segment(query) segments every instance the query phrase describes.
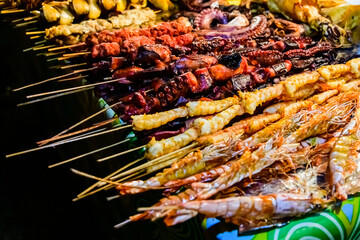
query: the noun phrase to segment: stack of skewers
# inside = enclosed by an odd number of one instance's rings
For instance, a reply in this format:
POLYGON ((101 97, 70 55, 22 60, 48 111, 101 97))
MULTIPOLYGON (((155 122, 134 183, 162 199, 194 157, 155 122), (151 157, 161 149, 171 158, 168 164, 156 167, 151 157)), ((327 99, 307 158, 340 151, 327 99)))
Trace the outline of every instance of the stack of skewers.
MULTIPOLYGON (((55 80, 71 80, 83 78, 85 72, 91 83, 83 86, 30 95, 36 97, 94 89, 97 96, 103 98, 116 113, 114 117, 89 128, 70 133, 79 123, 51 138, 40 142, 36 150, 64 144, 67 138, 106 125, 122 122, 104 133, 131 127, 144 144, 128 151, 98 159, 99 163, 143 148, 144 156, 104 178, 100 178, 72 169, 76 173, 100 181, 78 195, 78 199, 115 186, 122 196, 162 188, 166 197, 153 206, 139 209, 145 212, 132 216, 118 227, 133 221, 164 218, 166 225, 174 225, 200 214, 210 217, 221 217, 240 226, 241 231, 283 222, 290 218, 324 209, 338 200, 343 200, 359 191, 359 148, 360 100, 359 96, 360 60, 339 45, 349 34, 326 20, 327 30, 312 38, 305 36, 306 27, 261 10, 252 13, 242 8, 223 6, 218 7, 201 5, 201 9, 194 9, 173 21, 161 22, 152 9, 125 10, 122 14, 107 19, 87 20, 77 24, 52 26, 44 31, 47 40, 65 46, 47 48, 51 52, 63 54, 59 60, 73 60, 84 55, 85 63, 72 63, 74 67, 86 65, 84 69, 16 89, 20 90, 55 80), (142 178, 155 172, 158 174, 145 180, 127 180, 142 178)), ((70 162, 88 155, 84 154, 51 166, 70 162)), ((98 136, 97 132, 84 137, 98 136)), ((127 138, 116 144, 131 141, 127 138)), ((56 21, 62 23, 60 14, 56 21)), ((44 3, 43 10, 49 5, 44 3)))

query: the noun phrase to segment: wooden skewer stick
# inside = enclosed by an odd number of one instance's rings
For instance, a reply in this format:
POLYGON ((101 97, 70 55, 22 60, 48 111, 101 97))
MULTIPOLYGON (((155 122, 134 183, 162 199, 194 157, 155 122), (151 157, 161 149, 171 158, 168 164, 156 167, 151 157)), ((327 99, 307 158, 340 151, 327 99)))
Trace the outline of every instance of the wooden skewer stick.
POLYGON ((43 149, 53 147, 60 145, 77 141, 89 138, 106 134, 112 132, 127 128, 131 127, 131 125, 124 125, 126 126, 122 126, 114 128, 100 132, 88 135, 85 136, 72 139, 69 140, 69 139, 57 142, 47 145, 31 149, 30 149, 15 153, 6 155, 5 157, 8 158, 31 152, 37 151, 43 149))
POLYGON ((68 65, 60 67, 60 69, 74 68, 75 67, 87 65, 87 63, 80 63, 78 64, 68 65))
POLYGON ((84 79, 90 76, 91 75, 79 75, 79 76, 68 78, 63 79, 59 80, 58 81, 58 82, 62 82, 75 80, 80 79, 84 79))
POLYGON ((178 156, 182 155, 184 154, 180 152, 184 152, 186 154, 190 148, 192 148, 197 145, 197 143, 193 143, 188 146, 185 147, 173 152, 152 160, 139 166, 122 173, 121 173, 110 178, 112 180, 114 180, 124 176, 130 174, 139 170, 142 170, 155 164, 158 164, 163 162, 169 160, 169 158, 175 158, 177 154, 178 156))
POLYGON ((130 220, 132 219, 128 219, 124 221, 115 225, 114 224, 114 228, 118 229, 121 228, 127 224, 133 221, 130 220))
MULTIPOLYGON (((27 32, 31 32, 35 30, 39 30, 38 29, 37 27, 31 27, 33 28, 29 28, 24 31, 27 32)), ((36 33, 36 35, 37 35, 37 34, 36 33)))
POLYGON ((73 161, 87 156, 104 150, 108 149, 113 147, 124 143, 130 141, 130 138, 129 138, 122 141, 115 143, 111 145, 106 146, 102 148, 97 149, 87 153, 83 154, 77 156, 60 162, 53 164, 49 166, 48 167, 48 168, 52 168, 63 164, 68 163, 73 161))
MULTIPOLYGON (((72 200, 72 201, 76 201, 86 197, 94 194, 100 191, 105 190, 111 189, 114 185, 110 184, 110 186, 108 185, 106 185, 88 193, 77 197, 72 200)), ((126 180, 130 180, 128 179, 134 180, 139 178, 145 175, 147 175, 147 173, 137 176, 136 175, 140 174, 142 172, 136 172, 123 178, 119 180, 118 180, 114 182, 120 183, 126 180), (135 175, 136 177, 134 177, 135 175), (135 178, 132 178, 133 177, 135 178)))
POLYGON ((117 157, 131 152, 139 150, 146 147, 146 145, 143 145, 141 146, 127 150, 119 153, 108 156, 97 160, 97 162, 101 162, 117 157))
POLYGON ((85 88, 92 86, 102 85, 105 84, 113 82, 119 81, 119 79, 114 79, 112 80, 101 82, 85 85, 75 87, 64 89, 52 91, 47 92, 43 93, 35 94, 27 96, 27 98, 33 98, 48 95, 64 92, 80 89, 85 88))
MULTIPOLYGON (((142 157, 138 159, 133 161, 130 163, 119 169, 104 178, 108 179, 117 174, 123 171, 134 164, 135 164, 145 159, 145 157, 142 157)), ((96 187, 101 187, 99 183, 101 182, 97 182, 89 187, 79 194, 76 196, 78 197, 82 196, 86 194, 96 187)))
POLYGON ((36 19, 40 17, 40 15, 37 15, 33 16, 24 18, 24 21, 28 21, 34 19, 36 19))
POLYGON ((25 26, 36 23, 39 21, 37 20, 32 20, 34 21, 30 21, 21 23, 15 25, 15 28, 17 28, 25 26))
POLYGON ((63 57, 58 58, 59 62, 61 60, 65 60, 71 58, 77 57, 79 56, 91 54, 92 53, 88 51, 86 52, 80 52, 76 53, 64 54, 63 57))
POLYGON ((55 52, 45 53, 43 54, 47 57, 57 55, 63 54, 67 51, 61 51, 59 52, 55 52))
POLYGON ((42 37, 41 35, 37 35, 30 37, 30 39, 34 39, 42 37))
POLYGON ((89 178, 101 181, 106 182, 110 184, 116 185, 120 185, 121 184, 110 180, 109 180, 101 178, 85 173, 75 169, 71 168, 71 171, 76 174, 89 178))
POLYGON ((26 31, 26 35, 34 35, 45 34, 45 31, 34 31, 30 32, 31 31, 27 32, 26 31))
POLYGON ((76 93, 88 90, 94 89, 94 87, 90 87, 87 89, 81 89, 67 92, 53 95, 42 98, 37 99, 22 103, 18 104, 17 103, 17 107, 28 105, 34 103, 40 102, 43 101, 48 100, 59 97, 76 93))
POLYGON ((50 47, 55 46, 56 45, 47 45, 49 46, 35 47, 32 49, 35 51, 46 49, 50 47))
POLYGON ((16 9, 12 10, 13 9, 9 10, 2 10, 0 13, 1 14, 6 14, 17 13, 27 11, 24 9, 16 9))
POLYGON ((86 128, 73 132, 63 135, 57 136, 44 140, 37 142, 38 145, 41 146, 45 145, 50 142, 65 138, 76 135, 86 132, 87 132, 100 127, 108 124, 114 121, 116 121, 116 118, 112 119, 109 119, 102 122, 96 124, 90 127, 86 128))
POLYGON ((36 42, 33 44, 38 45, 44 43, 46 43, 46 40, 43 40, 41 41, 36 42))
POLYGON ((94 114, 93 114, 90 116, 73 125, 59 133, 54 136, 54 137, 52 138, 57 137, 64 134, 74 128, 89 120, 106 111, 110 109, 118 104, 120 104, 120 102, 113 104, 103 109, 102 109, 94 114))
MULTIPOLYGON (((30 48, 23 49, 23 52, 27 52, 34 49, 34 47, 30 47, 30 48)), ((44 44, 40 44, 42 45, 36 46, 39 47, 44 46, 44 44)))
POLYGON ((86 43, 79 43, 77 44, 69 45, 58 47, 48 49, 48 51, 51 51, 49 52, 53 51, 65 49, 76 47, 86 45, 86 43))
POLYGON ((57 80, 66 77, 76 74, 84 72, 93 70, 97 68, 98 67, 91 67, 93 68, 86 69, 76 70, 70 73, 66 74, 51 78, 43 80, 43 81, 38 82, 31 84, 15 89, 12 90, 15 91, 23 90, 23 89, 38 85, 55 80, 57 80))
POLYGON ((15 23, 23 21, 27 21, 37 18, 39 18, 39 16, 33 16, 31 17, 20 18, 18 19, 12 20, 12 23, 15 23))
POLYGON ((88 51, 84 52, 80 52, 74 53, 65 54, 62 56, 66 57, 69 57, 81 55, 86 55, 92 53, 88 51))

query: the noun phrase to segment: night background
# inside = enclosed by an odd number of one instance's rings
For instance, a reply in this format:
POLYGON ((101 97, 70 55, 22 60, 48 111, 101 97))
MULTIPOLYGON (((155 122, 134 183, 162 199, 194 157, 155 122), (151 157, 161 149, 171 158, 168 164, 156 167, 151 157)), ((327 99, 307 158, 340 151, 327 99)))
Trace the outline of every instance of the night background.
MULTIPOLYGON (((136 208, 142 206, 149 206, 153 204, 161 197, 161 193, 154 192, 127 197, 118 198, 107 202, 106 197, 116 195, 114 188, 74 202, 71 199, 96 181, 73 174, 69 168, 74 168, 100 177, 108 175, 129 161, 128 156, 124 156, 120 159, 113 159, 103 163, 96 163, 96 159, 122 151, 130 146, 121 146, 48 170, 49 165, 118 141, 123 139, 128 132, 117 132, 52 148, 45 149, 5 159, 5 155, 36 147, 36 141, 47 139, 99 110, 97 99, 90 91, 83 92, 28 105, 17 107, 17 104, 28 101, 25 96, 32 94, 64 88, 78 85, 78 82, 61 84, 55 82, 37 86, 16 92, 11 91, 13 89, 65 73, 50 67, 57 65, 56 61, 47 62, 44 56, 36 56, 37 52, 30 51, 23 54, 23 49, 32 47, 34 42, 25 35, 25 28, 14 29, 9 22, 1 21, 0 26, 1 30, 0 41, 1 62, 0 67, 1 100, 3 104, 1 112, 1 158, 0 175, 1 179, 0 190, 0 239, 8 240, 35 239, 192 239, 204 239, 198 220, 194 219, 175 227, 166 227, 162 221, 153 222, 145 221, 130 224, 120 229, 114 229, 113 225, 125 220, 131 215, 137 213, 136 208)), ((104 120, 105 115, 100 115, 94 122, 104 120)))

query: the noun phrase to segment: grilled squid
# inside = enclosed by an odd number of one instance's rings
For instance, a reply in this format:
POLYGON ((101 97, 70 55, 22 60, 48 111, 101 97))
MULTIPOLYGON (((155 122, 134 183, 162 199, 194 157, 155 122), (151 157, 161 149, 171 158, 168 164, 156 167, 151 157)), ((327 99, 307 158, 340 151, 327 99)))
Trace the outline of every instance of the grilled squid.
POLYGON ((346 65, 350 67, 350 72, 357 78, 359 78, 360 76, 360 58, 357 58, 353 59, 347 62, 346 65))
POLYGON ((282 84, 278 84, 273 86, 254 91, 255 92, 248 92, 242 93, 244 92, 239 92, 239 94, 242 100, 242 103, 247 113, 253 114, 257 107, 257 106, 261 105, 266 102, 276 98, 280 97, 283 92, 283 86, 282 84))
POLYGON ((194 127, 198 128, 201 136, 208 134, 210 134, 216 132, 221 129, 226 125, 235 117, 242 114, 243 113, 243 109, 241 105, 235 105, 219 113, 213 117, 209 119, 201 118, 196 119, 194 122, 194 127))
POLYGON ((133 121, 132 126, 133 124, 133 129, 137 131, 148 130, 152 129, 157 128, 165 124, 178 118, 186 117, 188 114, 188 109, 185 107, 180 107, 168 111, 160 112, 153 114, 146 115, 146 114, 142 115, 138 115, 132 116, 133 121))
POLYGON ((320 75, 318 72, 314 71, 309 73, 304 73, 291 76, 288 78, 283 82, 282 83, 284 86, 286 90, 286 93, 291 97, 293 97, 296 93, 297 90, 307 84, 309 84, 314 83, 318 81, 320 75))
POLYGON ((147 151, 145 155, 147 159, 153 159, 171 152, 179 149, 184 146, 185 146, 199 137, 199 133, 197 129, 195 128, 190 128, 183 133, 170 138, 165 139, 158 141, 156 141, 154 137, 146 146, 147 150, 147 151))
POLYGON ((323 79, 328 80, 340 77, 340 76, 349 72, 351 68, 350 66, 351 62, 348 66, 348 64, 341 64, 331 65, 320 67, 317 71, 321 76, 323 79))
POLYGON ((220 112, 236 104, 239 102, 238 97, 234 96, 235 97, 231 97, 220 100, 214 101, 198 101, 190 102, 186 104, 187 107, 189 112, 189 116, 193 116, 210 115, 215 113, 220 112))

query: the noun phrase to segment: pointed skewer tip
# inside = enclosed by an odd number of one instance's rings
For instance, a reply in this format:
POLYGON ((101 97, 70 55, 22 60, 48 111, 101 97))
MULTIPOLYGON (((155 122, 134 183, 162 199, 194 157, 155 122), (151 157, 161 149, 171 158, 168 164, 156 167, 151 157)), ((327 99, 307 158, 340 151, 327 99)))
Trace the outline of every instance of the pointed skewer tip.
POLYGON ((131 222, 131 219, 128 219, 118 224, 114 225, 114 228, 118 229, 122 227, 131 222))

